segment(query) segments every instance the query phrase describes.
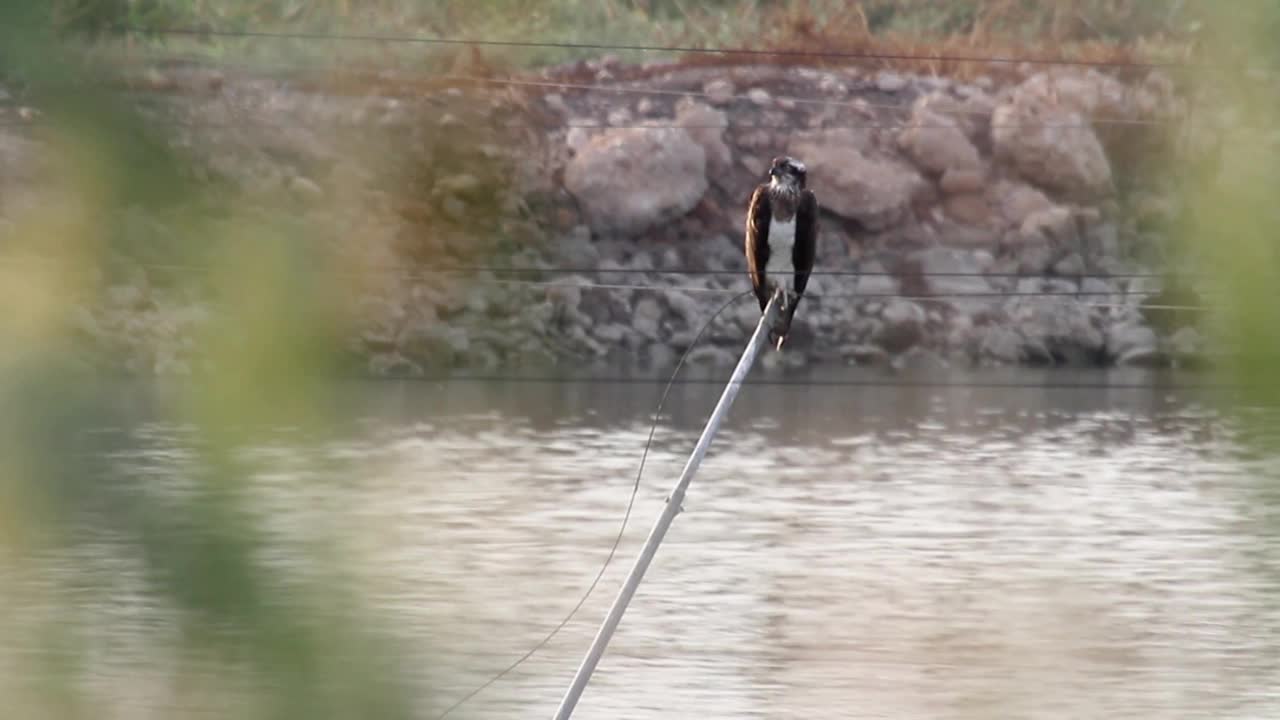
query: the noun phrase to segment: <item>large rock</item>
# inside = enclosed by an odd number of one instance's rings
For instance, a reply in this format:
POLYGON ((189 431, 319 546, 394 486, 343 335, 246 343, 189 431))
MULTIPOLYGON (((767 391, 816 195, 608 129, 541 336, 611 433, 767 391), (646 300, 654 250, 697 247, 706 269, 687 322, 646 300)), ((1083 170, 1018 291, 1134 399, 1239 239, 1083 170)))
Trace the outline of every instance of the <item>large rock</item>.
POLYGON ((633 236, 661 223, 683 215, 696 206, 708 188, 706 154, 702 146, 682 128, 627 128, 608 131, 584 145, 568 166, 565 173, 565 187, 578 200, 591 227, 596 233, 633 236))
POLYGON ((988 136, 991 116, 996 102, 980 88, 971 87, 959 97, 943 92, 936 92, 925 95, 918 99, 913 108, 913 112, 924 112, 945 117, 960 128, 971 141, 978 142, 988 136))
POLYGON ((913 198, 928 187, 925 180, 914 168, 895 160, 873 157, 867 150, 868 145, 864 135, 846 130, 811 132, 798 136, 789 145, 789 154, 805 162, 809 169, 808 182, 824 208, 843 217, 857 221, 869 230, 882 230, 899 222, 907 215, 913 198))
POLYGON ((905 351, 923 339, 927 313, 916 303, 901 299, 893 299, 885 306, 880 315, 881 324, 873 336, 874 341, 887 352, 897 354, 905 351))
POLYGON ((636 303, 631 320, 633 329, 649 339, 658 339, 660 335, 660 324, 665 312, 657 300, 651 297, 646 297, 636 303))
POLYGON ((1012 299, 1006 306, 1012 326, 1016 327, 1025 340, 1023 351, 1024 357, 1044 362, 1086 365, 1096 364, 1100 360, 1106 345, 1106 339, 1097 325, 1095 315, 1090 307, 1066 298, 1052 298, 1039 297, 1012 299))
POLYGON ((1020 93, 1015 91, 1010 99, 995 109, 992 119, 992 142, 997 158, 1007 163, 1027 180, 1043 188, 1081 199, 1094 199, 1109 194, 1113 189, 1111 165, 1086 113, 1058 101, 1053 96, 1043 97, 1034 93, 1020 93))
POLYGON ((962 250, 944 247, 933 247, 914 253, 910 259, 916 264, 930 293, 942 295, 968 295, 989 293, 993 290, 983 274, 991 262, 990 254, 983 251, 962 250))
POLYGON ((733 163, 733 154, 724 139, 724 132, 728 125, 727 113, 687 97, 676 103, 676 123, 688 132, 691 138, 703 148, 709 168, 717 173, 729 170, 733 163))
POLYGON ((1143 366, 1159 365, 1161 361, 1158 338, 1152 328, 1133 322, 1127 322, 1109 327, 1106 338, 1106 353, 1117 365, 1128 366, 1132 365, 1143 366))
MULTIPOLYGON (((1082 249, 1078 233, 1075 215, 1067 207, 1051 206, 1032 213, 1025 217, 1019 227, 1005 233, 1001 243, 1004 256, 1015 259, 1020 272, 1036 275, 1049 271, 1058 262, 1082 249)), ((1085 268, 1081 267, 1079 271, 1065 274, 1081 274, 1085 268)))
POLYGON ((988 187, 987 200, 997 209, 999 217, 1006 227, 1020 227, 1028 217, 1037 212, 1055 207, 1054 203, 1043 192, 1023 183, 1009 180, 1000 180, 988 187))
POLYGON ((958 120, 934 109, 927 96, 916 103, 910 123, 898 137, 899 146, 919 167, 936 176, 947 174, 967 173, 982 176, 983 164, 978 150, 965 132, 958 120))
POLYGON ((1063 207, 1051 207, 1031 214, 1024 219, 1020 227, 1020 231, 1024 236, 1043 235, 1057 246, 1073 246, 1079 244, 1078 230, 1075 216, 1070 209, 1063 207))
POLYGON ((1012 96, 1016 102, 1048 102, 1090 117, 1119 118, 1132 115, 1135 109, 1132 100, 1135 96, 1123 83, 1094 69, 1057 68, 1050 71, 1038 73, 1030 77, 1012 91, 1012 96))
POLYGON ((974 329, 972 354, 983 360, 992 361, 998 364, 1013 364, 1021 362, 1024 358, 1025 339, 1018 331, 1004 324, 993 324, 974 329))

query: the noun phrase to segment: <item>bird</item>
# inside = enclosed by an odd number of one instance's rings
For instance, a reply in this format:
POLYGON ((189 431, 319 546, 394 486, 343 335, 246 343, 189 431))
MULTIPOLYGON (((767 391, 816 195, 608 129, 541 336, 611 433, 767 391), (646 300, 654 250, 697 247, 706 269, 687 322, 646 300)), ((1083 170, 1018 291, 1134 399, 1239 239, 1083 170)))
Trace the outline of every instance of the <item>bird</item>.
POLYGON ((806 187, 807 168, 803 162, 786 155, 773 158, 768 174, 768 181, 758 185, 753 192, 748 205, 744 246, 750 281, 763 314, 776 286, 767 278, 770 271, 792 276, 790 288, 783 285, 781 321, 770 331, 769 341, 780 351, 787 338, 797 306, 805 291, 815 260, 816 250, 818 205, 815 193, 806 187))

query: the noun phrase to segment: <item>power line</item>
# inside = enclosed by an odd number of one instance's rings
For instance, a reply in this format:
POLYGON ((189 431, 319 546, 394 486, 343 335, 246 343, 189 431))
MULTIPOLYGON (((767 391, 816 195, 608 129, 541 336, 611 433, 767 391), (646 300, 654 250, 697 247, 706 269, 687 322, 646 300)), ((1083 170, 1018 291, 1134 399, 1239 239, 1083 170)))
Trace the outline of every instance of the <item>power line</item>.
MULTIPOLYGON (((1243 539, 1238 529, 1158 529, 1148 526, 1100 530, 1095 528, 1083 528, 1078 532, 1050 532, 1038 530, 1032 532, 997 530, 975 530, 902 532, 898 531, 877 532, 875 523, 869 522, 859 527, 866 529, 866 534, 860 538, 863 542, 881 540, 904 541, 971 541, 980 542, 1001 541, 1006 542, 1060 540, 1113 540, 1155 538, 1226 538, 1243 539)), ((920 485, 1008 489, 1009 482, 951 482, 944 480, 926 480, 912 476, 911 483, 920 485)), ((1087 486, 1083 483, 1047 482, 1037 479, 1027 481, 1021 486, 1028 489, 1045 488, 1078 490, 1087 486)), ((487 544, 505 547, 544 547, 554 542, 502 541, 487 544)), ((738 542, 737 539, 711 538, 697 541, 701 543, 738 542)), ((472 657, 495 657, 501 655, 496 651, 484 653, 474 653, 472 657)), ((1252 522, 1261 529, 1266 528, 1263 522, 1252 522)), ((498 477, 509 478, 512 473, 501 473, 498 477)), ((1141 484, 1131 483, 1120 487, 1141 484)))
MULTIPOLYGON (((861 388, 868 389, 911 388, 949 390, 991 389, 1014 390, 1052 390, 1056 391, 1093 390, 1141 391, 1239 390, 1248 386, 1240 384, 1209 383, 1109 382, 1096 381, 1082 382, 1047 381, 1039 382, 989 381, 951 381, 868 379, 815 379, 795 380, 762 378, 745 380, 743 384, 769 387, 812 388, 861 388)), ((575 384, 663 385, 668 378, 650 377, 589 375, 571 376, 440 374, 436 375, 359 376, 372 381, 449 384, 474 383, 507 383, 552 385, 575 384)), ((675 385, 724 387, 724 378, 684 378, 673 381, 675 385)))
POLYGON ((1184 67, 1187 63, 1167 61, 1087 60, 1080 59, 903 53, 861 51, 840 51, 726 48, 568 42, 506 40, 413 35, 351 34, 318 32, 227 30, 179 27, 147 27, 132 25, 118 25, 113 29, 122 34, 245 38, 316 41, 400 43, 540 49, 653 52, 666 53, 733 55, 752 57, 783 57, 820 59, 907 61, 942 63, 1026 64, 1035 65, 1148 69, 1184 67))
MULTIPOLYGON (((960 299, 1067 298, 1109 297, 1118 295, 1148 294, 1144 292, 1130 292, 1125 290, 1107 291, 1046 290, 1042 291, 1008 291, 940 292, 917 294, 891 292, 845 293, 822 293, 806 292, 805 299, 898 299, 918 301, 944 301, 960 299)), ((597 283, 559 283, 493 279, 490 283, 548 288, 610 289, 640 291, 709 293, 714 294, 732 294, 740 291, 730 288, 704 288, 700 287, 597 283)), ((1205 309, 1199 306, 1181 305, 1158 305, 1150 308, 1199 311, 1205 309)), ((1098 306, 1108 307, 1125 305, 1102 303, 1098 306)))
MULTIPOLYGON (((1113 290, 1099 291, 1073 290, 1009 291, 969 291, 910 293, 894 292, 806 293, 805 298, 817 300, 883 300, 896 299, 920 302, 946 302, 969 299, 1003 300, 1007 299, 1090 298, 1104 298, 1159 294, 1153 291, 1117 288, 1113 290)), ((676 292, 719 295, 738 293, 739 289, 621 283, 597 283, 514 280, 492 278, 484 281, 491 284, 548 289, 588 289, 621 290, 644 292, 676 292)), ((1204 306, 1168 303, 1159 304, 1090 302, 1081 305, 1099 308, 1124 308, 1173 311, 1202 312, 1206 310, 1204 306)), ((207 269, 200 265, 142 263, 143 268, 193 271, 207 269)), ((347 277, 360 277, 363 273, 326 270, 337 275, 347 277)), ((15 258, 0 258, 0 263, 13 263, 15 258)), ((409 271, 405 271, 405 277, 420 277, 409 271)), ((963 277, 982 277, 977 274, 962 274, 963 277)), ((855 272, 831 274, 858 275, 855 272)), ((395 270, 384 270, 389 274, 395 274, 395 270)), ((1024 276, 1030 280, 1041 276, 1024 276)))
MULTIPOLYGON (((488 272, 493 273, 536 273, 593 275, 608 274, 635 274, 713 276, 723 275, 738 276, 747 273, 746 268, 721 270, 678 268, 665 269, 623 268, 551 267, 545 268, 527 267, 479 266, 439 266, 430 268, 414 268, 424 274, 443 274, 488 272)), ((1106 278, 1115 279, 1153 279, 1166 277, 1169 273, 1144 272, 1140 273, 1083 273, 1069 277, 1026 273, 1004 272, 984 272, 940 271, 912 273, 895 273, 883 271, 838 270, 814 270, 809 277, 895 277, 906 274, 912 277, 1034 279, 1106 278)), ((394 268, 383 268, 388 272, 399 272, 394 268)))
MULTIPOLYGON (((801 129, 811 131, 836 130, 891 130, 924 129, 946 130, 954 129, 954 125, 944 124, 883 123, 873 122, 848 124, 844 123, 813 126, 804 123, 762 124, 733 123, 723 124, 681 124, 661 122, 592 123, 521 121, 489 123, 486 127, 494 130, 535 128, 540 129, 581 129, 604 130, 632 129, 671 130, 792 130, 801 129)), ((261 127, 297 129, 297 123, 274 119, 241 118, 215 121, 192 118, 164 117, 148 119, 157 120, 168 126, 185 127, 238 129, 248 127, 261 127)), ((374 126, 382 128, 391 127, 423 128, 422 120, 414 118, 371 118, 364 120, 353 120, 337 118, 318 120, 309 117, 313 127, 365 128, 374 126)), ((991 128, 1046 128, 1084 131, 1094 129, 1088 123, 1008 123, 992 124, 991 128)), ((35 127, 44 124, 40 120, 0 119, 0 127, 35 127)), ((1132 121, 1123 124, 1164 125, 1165 121, 1132 121)))
MULTIPOLYGON (((371 274, 405 275, 414 278, 445 274, 470 274, 487 273, 608 275, 613 274, 702 276, 745 276, 747 269, 640 268, 563 266, 557 267, 520 267, 489 265, 458 265, 405 268, 381 265, 368 267, 361 270, 339 270, 323 267, 324 272, 345 276, 363 276, 371 274)), ((810 278, 829 277, 870 277, 973 278, 1059 280, 1086 279, 1160 279, 1179 273, 1141 272, 1127 273, 1087 272, 1065 276, 1010 272, 956 271, 910 272, 864 271, 851 269, 847 270, 815 270, 810 273, 810 278)), ((211 267, 192 263, 171 263, 143 262, 136 265, 150 269, 178 271, 208 271, 211 267)), ((23 263, 60 262, 58 257, 27 254, 22 256, 0 256, 0 263, 23 263)), ((1117 289, 1112 291, 1092 293, 1101 295, 1156 294, 1155 290, 1117 289)), ((592 283, 566 283, 565 287, 588 286, 592 283)), ((1075 291, 1061 291, 1065 294, 1082 294, 1075 291)), ((650 288, 659 289, 665 286, 644 286, 650 288)))

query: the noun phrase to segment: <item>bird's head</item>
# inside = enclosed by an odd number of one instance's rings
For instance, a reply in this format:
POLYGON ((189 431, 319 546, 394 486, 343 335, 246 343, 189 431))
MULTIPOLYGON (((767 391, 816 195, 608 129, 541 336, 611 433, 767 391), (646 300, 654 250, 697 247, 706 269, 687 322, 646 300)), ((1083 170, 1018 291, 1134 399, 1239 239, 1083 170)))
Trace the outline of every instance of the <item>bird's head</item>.
POLYGON ((806 180, 806 167, 802 162, 790 157, 781 156, 773 159, 769 173, 771 185, 788 187, 790 189, 803 188, 806 180))

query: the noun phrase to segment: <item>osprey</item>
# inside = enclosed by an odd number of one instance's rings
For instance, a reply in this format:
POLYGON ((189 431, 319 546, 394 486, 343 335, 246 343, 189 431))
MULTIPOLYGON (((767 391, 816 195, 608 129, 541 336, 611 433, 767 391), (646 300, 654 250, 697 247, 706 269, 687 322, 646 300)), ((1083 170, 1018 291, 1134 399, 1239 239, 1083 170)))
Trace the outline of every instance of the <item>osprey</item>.
POLYGON ((750 279, 763 313, 774 290, 767 276, 768 270, 792 276, 791 288, 784 288, 781 322, 771 330, 770 339, 780 351, 785 340, 800 299, 804 292, 815 260, 817 229, 817 203, 815 194, 805 187, 806 169, 803 163, 790 157, 777 157, 772 162, 768 182, 758 185, 751 197, 747 213, 745 251, 750 279))

